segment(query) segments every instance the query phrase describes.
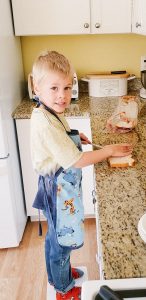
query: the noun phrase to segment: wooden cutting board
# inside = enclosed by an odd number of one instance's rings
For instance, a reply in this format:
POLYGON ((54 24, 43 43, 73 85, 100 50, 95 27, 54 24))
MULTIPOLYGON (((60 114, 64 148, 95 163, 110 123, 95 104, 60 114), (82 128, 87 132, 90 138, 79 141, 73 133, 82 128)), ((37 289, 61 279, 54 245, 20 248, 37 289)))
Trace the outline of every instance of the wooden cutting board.
POLYGON ((105 79, 103 78, 107 79, 122 78, 128 78, 130 76, 129 73, 119 74, 111 74, 111 72, 102 72, 98 73, 91 73, 86 75, 86 78, 91 79, 97 79, 95 78, 100 79, 105 79))

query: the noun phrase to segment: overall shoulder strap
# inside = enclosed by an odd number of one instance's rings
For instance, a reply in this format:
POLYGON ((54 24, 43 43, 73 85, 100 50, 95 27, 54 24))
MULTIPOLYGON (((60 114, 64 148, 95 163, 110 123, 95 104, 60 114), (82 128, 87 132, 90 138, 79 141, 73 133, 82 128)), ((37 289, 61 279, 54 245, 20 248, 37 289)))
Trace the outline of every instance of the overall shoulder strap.
POLYGON ((58 116, 52 109, 48 107, 43 103, 39 101, 37 105, 38 108, 41 104, 42 104, 47 111, 48 111, 58 119, 59 122, 60 120, 60 122, 63 126, 64 127, 66 132, 69 133, 66 129, 63 123, 58 116))

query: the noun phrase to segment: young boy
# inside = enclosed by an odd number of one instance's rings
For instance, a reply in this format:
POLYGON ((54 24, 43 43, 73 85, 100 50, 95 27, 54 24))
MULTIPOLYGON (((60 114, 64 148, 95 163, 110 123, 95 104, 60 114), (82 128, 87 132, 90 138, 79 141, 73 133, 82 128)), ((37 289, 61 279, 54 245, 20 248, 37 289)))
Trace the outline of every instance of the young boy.
POLYGON ((82 270, 71 268, 70 259, 70 254, 73 249, 77 249, 83 245, 83 223, 84 219, 83 212, 81 184, 81 168, 97 163, 106 159, 111 156, 123 156, 131 154, 132 150, 132 146, 128 144, 124 144, 106 145, 100 150, 84 152, 81 151, 81 138, 85 144, 91 143, 83 133, 79 135, 78 131, 70 129, 62 113, 70 105, 73 79, 73 70, 68 60, 63 55, 53 51, 46 51, 37 58, 34 64, 32 73, 33 77, 34 89, 39 101, 38 107, 33 110, 31 118, 31 150, 33 166, 39 176, 38 192, 34 202, 33 207, 43 210, 48 222, 48 230, 45 241, 45 249, 46 265, 49 283, 53 285, 56 291, 56 300, 64 299, 69 300, 73 299, 77 300, 80 299, 81 289, 75 286, 75 280, 83 275, 82 270))

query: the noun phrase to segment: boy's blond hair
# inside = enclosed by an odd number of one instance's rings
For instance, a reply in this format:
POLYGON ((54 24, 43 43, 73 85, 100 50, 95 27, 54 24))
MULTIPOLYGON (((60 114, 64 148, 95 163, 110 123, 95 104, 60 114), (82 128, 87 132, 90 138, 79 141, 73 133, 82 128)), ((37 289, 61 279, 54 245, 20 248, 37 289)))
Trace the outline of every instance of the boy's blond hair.
POLYGON ((48 50, 41 53, 40 54, 35 61, 33 65, 32 72, 33 81, 38 84, 47 73, 48 71, 52 71, 59 72, 66 76, 71 76, 72 79, 73 77, 73 70, 71 65, 68 60, 64 55, 59 53, 55 51, 48 51, 48 50))

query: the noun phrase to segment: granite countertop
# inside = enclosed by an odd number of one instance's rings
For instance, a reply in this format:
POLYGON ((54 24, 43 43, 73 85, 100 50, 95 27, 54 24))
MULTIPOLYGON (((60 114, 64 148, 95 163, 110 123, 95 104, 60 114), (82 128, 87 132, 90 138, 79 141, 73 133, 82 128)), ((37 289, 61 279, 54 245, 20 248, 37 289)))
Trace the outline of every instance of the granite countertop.
MULTIPOLYGON (((80 99, 81 100, 76 101, 72 101, 70 107, 67 109, 66 110, 64 114, 66 116, 73 116, 75 117, 80 116, 84 117, 89 116, 90 113, 89 108, 89 99, 86 95, 88 94, 84 93, 83 94, 80 99), (84 100, 85 98, 85 102, 84 100)), ((30 119, 33 108, 35 108, 37 104, 36 101, 31 100, 27 97, 22 100, 22 101, 16 108, 12 114, 13 119, 30 119)))
MULTIPOLYGON (((98 110, 91 115, 93 138, 94 143, 103 145, 113 143, 129 142, 134 144, 134 148, 133 155, 136 160, 135 166, 131 168, 115 169, 110 168, 106 161, 95 165, 96 182, 96 186, 98 198, 98 211, 100 227, 100 233, 103 261, 103 274, 106 279, 123 278, 146 277, 146 246, 139 235, 137 228, 138 222, 141 217, 146 211, 146 105, 144 101, 139 100, 139 106, 140 110, 138 124, 136 129, 129 133, 123 134, 108 133, 105 128, 106 120, 111 114, 117 104, 117 99, 107 98, 109 99, 104 99, 104 103, 100 99, 97 104, 98 110)), ((90 104, 92 107, 96 106, 95 100, 91 100, 90 104)))
MULTIPOLYGON (((118 102, 118 97, 94 98, 88 97, 86 93, 82 93, 78 101, 71 105, 70 109, 66 110, 65 116, 90 116, 91 121, 92 135, 93 143, 101 144, 103 145, 113 143, 129 142, 134 144, 134 148, 133 155, 136 160, 135 166, 131 168, 116 169, 110 168, 106 161, 95 165, 96 188, 98 197, 98 211, 100 227, 100 235, 103 259, 103 270, 105 279, 120 278, 146 277, 146 245, 142 240, 138 233, 137 227, 139 219, 146 211, 146 102, 138 97, 139 109, 138 126, 131 132, 124 134, 109 133, 106 129, 106 121, 112 114, 118 102)), ((16 109, 13 114, 14 119, 30 118, 33 107, 37 104, 26 98, 22 102, 16 109)))

